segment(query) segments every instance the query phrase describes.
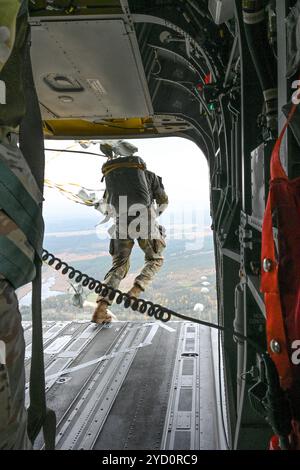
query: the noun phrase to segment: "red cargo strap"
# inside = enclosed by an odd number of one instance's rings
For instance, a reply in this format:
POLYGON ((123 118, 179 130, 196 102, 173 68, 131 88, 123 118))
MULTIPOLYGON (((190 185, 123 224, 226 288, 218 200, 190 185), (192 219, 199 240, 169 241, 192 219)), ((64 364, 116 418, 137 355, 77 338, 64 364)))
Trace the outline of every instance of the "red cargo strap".
MULTIPOLYGON (((288 450, 300 450, 300 427, 299 422, 295 421, 297 420, 292 420, 291 424, 292 426, 292 433, 291 433, 289 438, 290 444, 290 449, 288 450)), ((279 438, 277 435, 273 435, 269 443, 269 450, 274 450, 276 451, 281 450, 279 438)))
POLYGON ((277 140, 273 150, 270 164, 271 172, 271 181, 274 179, 279 178, 283 178, 288 179, 288 178, 282 166, 280 158, 280 150, 283 138, 285 134, 287 128, 296 110, 297 106, 296 104, 293 104, 290 111, 286 122, 284 126, 278 139, 277 140))
MULTIPOLYGON (((293 116, 297 106, 293 104, 286 123, 273 149, 271 160, 271 176, 270 189, 262 227, 262 248, 261 259, 262 265, 261 290, 264 294, 267 320, 266 325, 268 347, 268 351, 277 368, 280 378, 281 385, 283 389, 290 389, 293 383, 293 369, 290 357, 290 343, 296 332, 293 329, 295 324, 291 320, 287 326, 286 309, 290 306, 290 316, 295 313, 294 296, 292 299, 290 293, 283 292, 279 280, 279 276, 284 270, 281 273, 281 260, 276 256, 273 232, 272 214, 274 210, 278 210, 278 217, 282 219, 285 224, 283 228, 283 233, 280 232, 280 222, 278 228, 278 244, 285 231, 290 234, 292 223, 300 232, 300 225, 298 229, 296 224, 300 224, 300 215, 298 207, 300 202, 299 191, 298 192, 298 204, 295 199, 297 196, 296 192, 300 182, 299 178, 292 181, 289 180, 281 164, 280 157, 280 149, 284 135, 289 123, 293 116), (290 226, 287 222, 288 217, 287 214, 294 214, 297 210, 299 214, 298 220, 292 220, 290 226), (280 351, 274 352, 270 346, 272 339, 279 343, 280 351), (264 271, 264 260, 269 260, 270 271, 264 271), (286 210, 287 211, 285 217, 280 215, 286 210)), ((289 243, 295 245, 293 235, 289 239, 289 243)), ((294 262, 299 262, 299 259, 295 259, 294 262)))

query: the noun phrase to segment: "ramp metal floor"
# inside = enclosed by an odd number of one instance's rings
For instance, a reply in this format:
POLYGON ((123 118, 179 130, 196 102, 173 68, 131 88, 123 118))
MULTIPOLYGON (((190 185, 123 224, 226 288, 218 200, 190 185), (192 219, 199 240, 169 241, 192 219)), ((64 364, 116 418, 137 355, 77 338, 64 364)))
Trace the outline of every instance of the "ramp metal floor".
MULTIPOLYGON (((216 381, 215 353, 212 346, 215 342, 209 329, 193 323, 183 322, 137 322, 116 322, 108 326, 96 326, 88 322, 44 322, 44 342, 47 400, 48 406, 55 410, 58 422, 56 444, 56 449, 99 449, 112 450, 116 449, 143 450, 173 449, 180 450, 218 449, 223 447, 220 427, 218 385, 216 381)), ((31 323, 24 322, 26 353, 25 361, 27 380, 29 376, 31 351, 31 323)), ((43 448, 43 439, 37 438, 36 448, 43 448)), ((28 384, 26 397, 28 401, 28 384)))

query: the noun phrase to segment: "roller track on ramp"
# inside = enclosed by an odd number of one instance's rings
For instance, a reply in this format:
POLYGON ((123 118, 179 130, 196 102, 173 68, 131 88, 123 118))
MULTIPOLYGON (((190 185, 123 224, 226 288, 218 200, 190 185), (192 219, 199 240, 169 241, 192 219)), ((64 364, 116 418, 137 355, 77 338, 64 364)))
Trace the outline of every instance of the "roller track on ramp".
MULTIPOLYGON (((224 434, 220 417, 220 404, 224 397, 220 397, 217 366, 217 341, 210 329, 190 322, 170 322, 166 325, 159 322, 116 322, 107 327, 93 325, 88 322, 44 322, 44 345, 47 400, 48 406, 56 411, 57 423, 56 449, 145 449, 191 450, 224 448, 224 434)), ((30 325, 26 322, 25 329, 27 345, 26 373, 29 377, 30 345, 30 325)), ((36 448, 43 448, 43 439, 40 435, 35 444, 36 448)))

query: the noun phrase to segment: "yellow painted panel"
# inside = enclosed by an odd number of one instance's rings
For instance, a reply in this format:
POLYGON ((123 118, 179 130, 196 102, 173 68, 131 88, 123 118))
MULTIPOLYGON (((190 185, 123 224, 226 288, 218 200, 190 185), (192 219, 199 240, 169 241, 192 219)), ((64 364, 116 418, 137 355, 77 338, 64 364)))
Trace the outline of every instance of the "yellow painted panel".
POLYGON ((56 10, 50 10, 46 9, 47 4, 45 0, 35 0, 35 5, 30 4, 29 6, 30 16, 59 16, 66 15, 66 17, 72 15, 81 14, 79 15, 85 14, 87 15, 101 12, 101 14, 116 14, 122 12, 122 8, 119 0, 77 0, 75 7, 71 5, 69 0, 61 0, 56 4, 60 7, 56 10))
POLYGON ((63 137, 67 138, 78 137, 92 137, 111 136, 111 137, 123 135, 129 137, 132 135, 136 136, 137 134, 144 135, 151 135, 158 133, 150 118, 130 118, 132 119, 120 120, 111 120, 101 123, 96 124, 85 120, 76 120, 72 119, 68 120, 48 120, 44 122, 44 131, 45 137, 63 137))

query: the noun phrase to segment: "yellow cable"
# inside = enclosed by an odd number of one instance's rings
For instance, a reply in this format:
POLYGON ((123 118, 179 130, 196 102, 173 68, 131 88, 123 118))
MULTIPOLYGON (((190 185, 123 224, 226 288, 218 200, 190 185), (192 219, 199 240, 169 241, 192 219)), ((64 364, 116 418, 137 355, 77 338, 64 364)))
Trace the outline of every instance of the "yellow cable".
MULTIPOLYGON (((65 194, 67 198, 75 202, 85 205, 90 206, 88 207, 94 206, 94 202, 91 200, 83 201, 78 195, 71 192, 64 188, 62 184, 51 182, 50 180, 46 179, 45 178, 44 182, 46 186, 53 189, 57 189, 61 192, 65 194)), ((81 186, 74 183, 71 183, 71 185, 75 185, 79 187, 81 187, 81 186)))

